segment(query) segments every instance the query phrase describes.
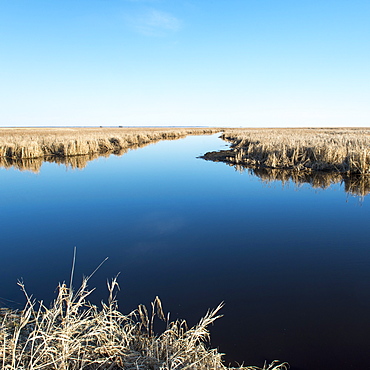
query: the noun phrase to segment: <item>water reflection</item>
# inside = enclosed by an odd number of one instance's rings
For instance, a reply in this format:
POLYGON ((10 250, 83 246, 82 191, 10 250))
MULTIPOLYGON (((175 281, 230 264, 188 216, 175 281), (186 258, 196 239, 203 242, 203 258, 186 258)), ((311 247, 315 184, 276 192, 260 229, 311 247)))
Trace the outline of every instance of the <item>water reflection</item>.
POLYGON ((48 156, 36 158, 29 158, 17 159, 6 157, 0 157, 0 167, 8 169, 13 168, 22 171, 30 171, 35 173, 39 173, 43 163, 46 162, 59 164, 63 164, 67 167, 74 169, 84 169, 89 162, 100 157, 108 157, 112 154, 117 156, 121 156, 128 152, 129 150, 133 150, 144 147, 153 143, 151 142, 147 143, 131 145, 129 148, 123 148, 119 150, 112 151, 99 153, 95 153, 84 155, 80 155, 64 157, 60 156, 48 156))
POLYGON ((265 182, 281 181, 284 184, 291 182, 298 186, 302 184, 310 184, 313 188, 326 189, 332 185, 339 183, 344 185, 345 192, 355 196, 364 197, 370 193, 370 176, 364 175, 354 175, 350 176, 338 173, 318 172, 311 172, 297 171, 286 169, 253 168, 249 168, 238 164, 233 166, 237 171, 242 172, 246 170, 251 174, 256 176, 265 182))

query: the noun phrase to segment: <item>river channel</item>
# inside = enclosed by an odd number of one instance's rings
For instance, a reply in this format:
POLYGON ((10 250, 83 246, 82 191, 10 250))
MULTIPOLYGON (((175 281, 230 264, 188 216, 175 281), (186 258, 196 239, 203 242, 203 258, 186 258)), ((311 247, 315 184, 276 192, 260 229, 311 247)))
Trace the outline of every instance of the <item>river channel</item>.
POLYGON ((227 145, 216 136, 190 136, 184 139, 160 142, 128 152, 121 156, 98 157, 88 162, 82 170, 67 165, 44 162, 38 172, 9 167, 0 169, 0 245, 1 251, 0 284, 0 305, 20 309, 26 301, 16 282, 22 278, 29 293, 37 299, 49 302, 54 298, 57 282, 69 281, 74 247, 77 251, 75 282, 76 287, 83 275, 89 275, 105 258, 109 257, 90 280, 90 288, 97 287, 90 299, 97 303, 107 298, 106 280, 119 274, 120 289, 118 296, 120 309, 127 313, 141 303, 148 305, 157 295, 161 298, 165 311, 170 311, 172 319, 185 318, 192 326, 210 309, 225 301, 223 315, 211 329, 212 346, 226 354, 225 361, 260 366, 275 359, 289 362, 293 370, 361 369, 370 365, 370 237, 370 196, 357 196, 346 191, 344 183, 339 182, 323 187, 314 187, 309 183, 298 184, 292 181, 270 181, 249 171, 240 171, 229 165, 204 160, 198 157, 209 151, 225 149, 227 145))

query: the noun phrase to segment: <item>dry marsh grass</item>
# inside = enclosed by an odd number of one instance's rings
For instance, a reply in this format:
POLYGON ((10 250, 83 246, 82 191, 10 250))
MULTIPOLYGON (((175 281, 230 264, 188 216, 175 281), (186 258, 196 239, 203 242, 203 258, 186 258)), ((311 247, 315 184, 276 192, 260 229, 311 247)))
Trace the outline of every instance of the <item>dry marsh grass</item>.
POLYGON ((218 160, 254 168, 261 167, 276 169, 288 169, 296 171, 319 171, 343 173, 347 175, 358 174, 362 175, 370 173, 370 128, 323 128, 321 129, 257 129, 229 130, 223 133, 222 138, 231 142, 231 150, 214 153, 207 153, 204 157, 205 159, 218 160))
MULTIPOLYGON (((143 304, 127 315, 120 313, 113 291, 118 286, 115 278, 108 285, 110 299, 99 308, 89 303, 87 299, 90 293, 87 286, 88 278, 85 278, 76 293, 64 283, 59 285, 57 296, 50 308, 42 302, 36 303, 26 292, 23 284, 19 283, 27 298, 27 303, 23 311, 0 310, 0 363, 3 370, 78 370, 117 369, 138 370, 223 370, 230 369, 223 364, 222 355, 215 349, 208 348, 209 334, 208 327, 218 318, 221 305, 206 314, 194 327, 189 328, 184 320, 169 321, 164 314, 161 303, 158 297, 153 302, 149 311, 143 304), (167 327, 159 334, 155 334, 154 323, 155 317, 165 321, 167 327)), ((264 370, 287 370, 288 364, 274 362, 269 365, 264 365, 264 370)), ((240 370, 257 370, 261 368, 253 367, 239 367, 240 370)))
POLYGON ((221 137, 231 143, 229 150, 207 153, 202 157, 208 160, 225 162, 233 166, 238 170, 248 169, 252 173, 266 182, 278 180, 284 183, 291 181, 297 185, 308 183, 315 188, 326 188, 335 183, 344 183, 345 191, 352 195, 363 197, 370 193, 370 128, 330 128, 312 129, 306 128, 304 129, 235 129, 225 131, 221 137))
POLYGON ((2 128, 0 131, 0 158, 4 158, 16 160, 25 159, 31 159, 47 157, 69 157, 79 155, 86 155, 110 153, 119 153, 131 147, 150 143, 154 141, 176 139, 190 135, 212 134, 220 131, 220 129, 206 128, 2 128))

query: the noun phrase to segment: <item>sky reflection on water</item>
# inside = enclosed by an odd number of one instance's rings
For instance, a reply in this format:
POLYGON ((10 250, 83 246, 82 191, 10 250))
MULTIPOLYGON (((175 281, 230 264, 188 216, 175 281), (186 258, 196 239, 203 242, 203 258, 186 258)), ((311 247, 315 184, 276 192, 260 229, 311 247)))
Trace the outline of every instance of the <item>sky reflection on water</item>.
POLYGON ((314 189, 308 184, 297 187, 290 181, 283 186, 278 181, 267 183, 247 172, 240 173, 229 166, 196 158, 207 151, 225 148, 225 144, 214 135, 190 137, 175 141, 165 141, 118 156, 102 157, 89 162, 83 170, 76 170, 52 163, 43 163, 39 174, 12 169, 0 169, 0 188, 1 225, 0 244, 2 253, 0 301, 11 300, 13 306, 21 307, 25 300, 16 285, 17 278, 23 278, 27 288, 36 298, 51 302, 58 281, 68 281, 74 246, 78 247, 75 286, 82 275, 91 273, 106 256, 110 257, 91 280, 91 287, 98 287, 91 297, 97 303, 108 295, 105 285, 106 280, 121 272, 119 280, 122 289, 118 296, 121 309, 126 312, 140 303, 148 303, 158 294, 172 318, 183 317, 193 324, 208 310, 225 300, 224 316, 212 329, 213 344, 227 354, 227 359, 261 366, 264 360, 286 360, 296 369, 360 368, 370 360, 367 349, 370 342, 370 251, 367 232, 370 218, 368 197, 362 199, 346 194, 341 183, 332 184, 326 189, 314 189))

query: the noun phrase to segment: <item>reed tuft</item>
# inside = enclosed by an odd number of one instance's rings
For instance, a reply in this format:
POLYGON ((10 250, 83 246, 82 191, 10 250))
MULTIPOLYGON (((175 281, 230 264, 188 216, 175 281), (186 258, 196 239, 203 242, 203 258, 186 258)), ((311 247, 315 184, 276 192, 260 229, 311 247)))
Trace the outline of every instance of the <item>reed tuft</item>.
MULTIPOLYGON (((108 284, 109 292, 108 304, 102 303, 101 309, 89 303, 87 299, 91 291, 87 287, 88 278, 85 278, 77 292, 64 283, 59 284, 57 297, 49 308, 42 302, 36 303, 26 292, 23 283, 19 283, 26 296, 27 302, 23 311, 0 310, 0 364, 4 370, 18 370, 22 369, 35 370, 78 370, 117 369, 138 370, 212 370, 236 369, 226 367, 223 363, 221 354, 215 349, 208 348, 209 333, 208 328, 218 318, 222 304, 210 311, 193 328, 188 328, 184 320, 169 321, 165 317, 160 299, 156 297, 149 310, 142 305, 132 312, 126 315, 119 312, 114 290, 119 286, 115 278, 108 284), (165 321, 166 327, 161 334, 155 334, 154 321, 156 317, 165 321)), ((288 364, 274 362, 263 367, 264 370, 287 370, 288 364)), ((239 367, 240 370, 256 370, 261 368, 253 367, 239 367)))

